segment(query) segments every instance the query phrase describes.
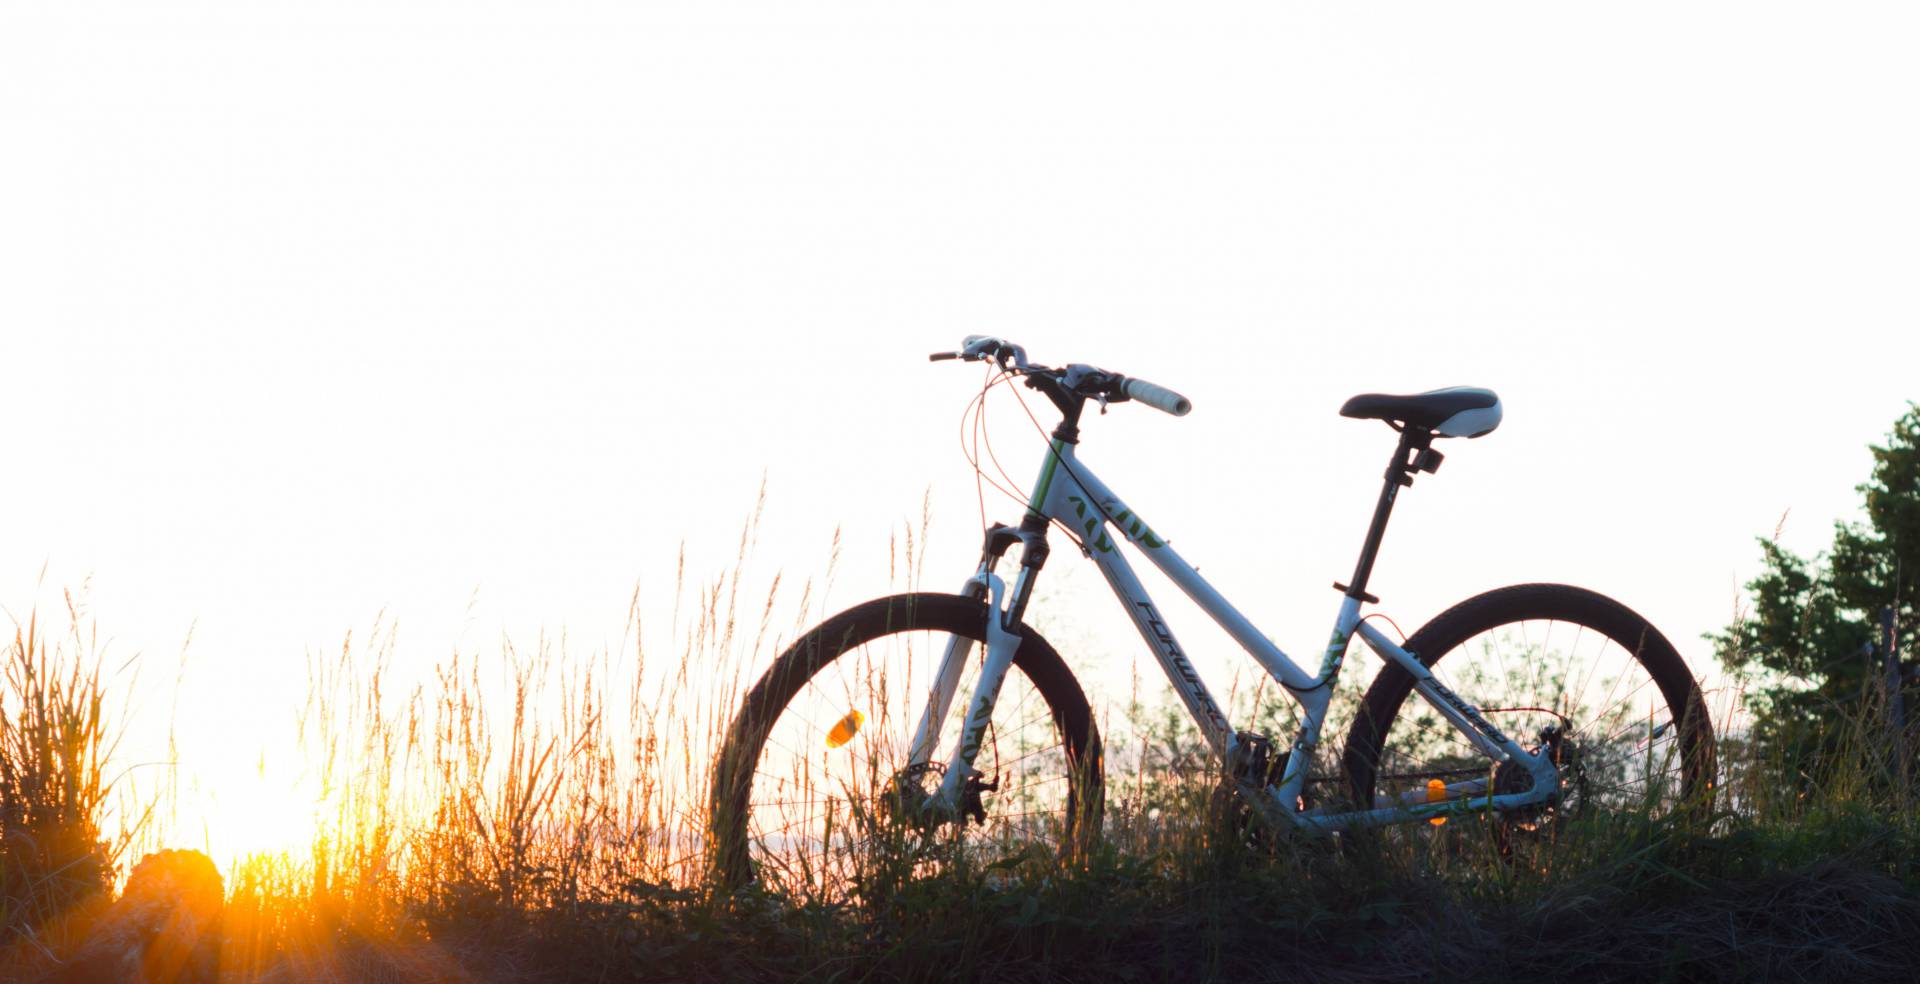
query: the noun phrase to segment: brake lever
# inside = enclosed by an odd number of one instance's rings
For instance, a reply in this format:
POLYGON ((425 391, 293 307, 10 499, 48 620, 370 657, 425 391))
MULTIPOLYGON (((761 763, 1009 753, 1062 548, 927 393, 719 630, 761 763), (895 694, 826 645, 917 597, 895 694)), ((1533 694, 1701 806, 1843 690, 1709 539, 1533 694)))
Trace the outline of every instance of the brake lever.
POLYGON ((1036 367, 1028 362, 1023 347, 992 336, 970 335, 964 341, 960 351, 932 353, 928 359, 933 362, 957 359, 968 361, 992 361, 1005 371, 1026 372, 1036 367))

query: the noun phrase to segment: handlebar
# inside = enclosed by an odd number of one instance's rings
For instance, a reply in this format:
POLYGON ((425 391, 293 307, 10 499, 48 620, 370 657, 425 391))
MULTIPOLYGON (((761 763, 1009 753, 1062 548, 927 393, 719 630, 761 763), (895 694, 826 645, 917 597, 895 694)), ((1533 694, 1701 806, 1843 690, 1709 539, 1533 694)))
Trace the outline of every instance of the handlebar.
POLYGON ((1029 386, 1045 391, 1059 404, 1064 400, 1099 399, 1106 403, 1136 401, 1175 416, 1184 416, 1192 410, 1191 401, 1176 392, 1148 381, 1081 364, 1073 364, 1056 369, 1029 362, 1022 346, 992 336, 970 335, 958 351, 931 353, 929 360, 993 361, 1008 371, 1024 375, 1029 386))
POLYGON ((1128 378, 1124 381, 1123 388, 1127 396, 1137 401, 1175 416, 1184 416, 1192 410, 1191 401, 1182 395, 1153 383, 1136 378, 1128 378))

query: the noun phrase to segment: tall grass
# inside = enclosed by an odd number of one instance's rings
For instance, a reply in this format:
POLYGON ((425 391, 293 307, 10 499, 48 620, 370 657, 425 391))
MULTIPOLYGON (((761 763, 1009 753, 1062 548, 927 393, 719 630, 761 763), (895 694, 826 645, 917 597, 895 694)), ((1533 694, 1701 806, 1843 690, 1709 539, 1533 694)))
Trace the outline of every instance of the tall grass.
MULTIPOLYGON (((1582 974, 1595 979, 1905 979, 1920 915, 1920 807, 1911 784, 1887 769, 1885 715, 1872 700, 1834 708, 1824 722, 1858 751, 1821 776, 1784 782, 1778 763, 1725 733, 1715 808, 1708 820, 1612 812, 1565 823, 1521 853, 1502 849, 1476 819, 1335 843, 1261 833, 1218 796, 1220 775, 1156 687, 1102 705, 1108 779, 1106 832, 1099 849, 1069 865, 1001 865, 961 853, 930 877, 828 902, 721 888, 706 878, 706 781, 743 688, 819 613, 813 591, 751 577, 751 521, 732 570, 708 581, 679 576, 664 644, 650 644, 637 591, 620 648, 583 654, 558 637, 446 657, 422 681, 399 687, 397 638, 386 620, 310 661, 306 701, 294 725, 320 787, 315 841, 303 852, 243 859, 228 875, 223 967, 230 981, 281 980, 1208 979, 1412 980, 1582 974)), ((32 620, 15 635, 0 703, 0 925, 17 962, 24 947, 58 953, 42 929, 110 884, 129 838, 99 831, 113 766, 109 700, 96 656, 79 644, 49 647, 32 620)), ((1236 717, 1274 717, 1273 694, 1255 687, 1235 691, 1236 717)))
POLYGON ((3 654, 4 680, 0 682, 0 945, 19 945, 42 952, 71 942, 62 938, 63 916, 101 901, 114 882, 120 860, 151 819, 151 802, 122 815, 117 829, 103 830, 106 808, 117 787, 113 760, 120 728, 107 704, 107 688, 102 676, 102 650, 70 594, 67 598, 68 631, 49 639, 35 610, 15 631, 3 654))
MULTIPOLYGON (((623 649, 582 655, 560 638, 539 638, 527 649, 507 641, 489 658, 459 652, 434 666, 426 681, 395 693, 396 635, 386 621, 310 662, 305 706, 296 719, 300 746, 320 777, 316 841, 305 855, 246 858, 233 871, 228 969, 240 978, 277 974, 371 974, 386 966, 438 966, 476 952, 508 961, 504 979, 544 966, 537 954, 582 933, 614 932, 618 921, 678 910, 701 894, 706 867, 705 784, 730 712, 748 676, 787 635, 775 629, 783 598, 779 577, 749 589, 749 562, 759 510, 742 533, 733 570, 706 582, 677 577, 666 655, 649 648, 637 589, 630 604, 623 649)), ((572 966, 627 959, 600 941, 568 960, 572 966)), ((792 603, 806 617, 813 592, 804 586, 792 603)))

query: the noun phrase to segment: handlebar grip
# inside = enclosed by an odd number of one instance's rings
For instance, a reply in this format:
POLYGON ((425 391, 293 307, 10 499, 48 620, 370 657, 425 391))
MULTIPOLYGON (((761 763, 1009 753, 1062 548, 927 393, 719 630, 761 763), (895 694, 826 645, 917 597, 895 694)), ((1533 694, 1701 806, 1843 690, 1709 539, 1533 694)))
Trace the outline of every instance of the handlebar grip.
POLYGON ((1183 396, 1161 386, 1136 378, 1128 378, 1123 385, 1123 390, 1130 399, 1140 402, 1175 416, 1185 416, 1192 408, 1191 402, 1183 396))

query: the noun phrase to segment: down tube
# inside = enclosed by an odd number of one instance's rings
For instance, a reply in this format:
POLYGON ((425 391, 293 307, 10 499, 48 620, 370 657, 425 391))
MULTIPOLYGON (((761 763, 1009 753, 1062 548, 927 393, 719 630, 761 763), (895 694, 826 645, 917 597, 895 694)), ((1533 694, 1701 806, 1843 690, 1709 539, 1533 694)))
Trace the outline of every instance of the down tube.
POLYGON ((1116 596, 1127 607, 1129 615, 1149 647, 1160 661, 1171 682, 1216 753, 1224 759, 1233 744, 1233 729, 1157 610, 1124 556, 1117 550, 1094 554, 1094 560, 1116 596))

